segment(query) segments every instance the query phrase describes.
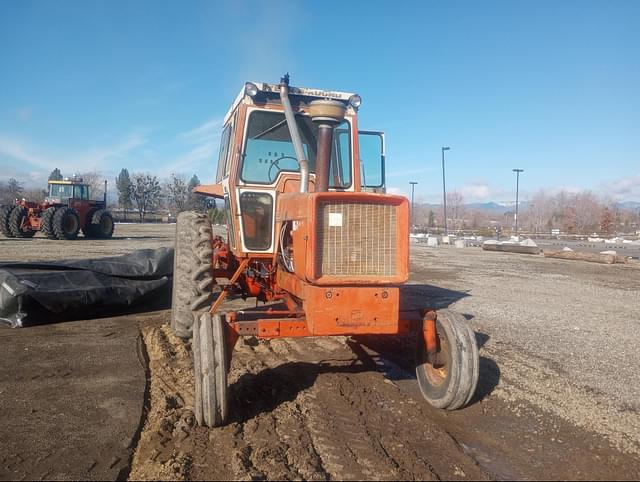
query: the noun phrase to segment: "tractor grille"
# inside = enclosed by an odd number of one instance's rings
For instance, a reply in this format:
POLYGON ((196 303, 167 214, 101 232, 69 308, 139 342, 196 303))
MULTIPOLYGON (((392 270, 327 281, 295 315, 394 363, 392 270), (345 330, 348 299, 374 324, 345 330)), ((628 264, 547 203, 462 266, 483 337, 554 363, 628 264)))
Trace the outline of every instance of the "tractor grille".
POLYGON ((323 276, 354 277, 384 277, 396 275, 397 225, 397 206, 376 203, 342 202, 333 200, 320 203, 316 229, 317 249, 315 254, 316 270, 323 276))

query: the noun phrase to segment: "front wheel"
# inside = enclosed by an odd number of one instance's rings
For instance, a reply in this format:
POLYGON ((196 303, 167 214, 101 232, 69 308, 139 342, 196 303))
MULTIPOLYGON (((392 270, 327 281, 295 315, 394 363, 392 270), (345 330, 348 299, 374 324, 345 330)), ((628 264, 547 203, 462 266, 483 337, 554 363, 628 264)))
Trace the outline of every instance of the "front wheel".
POLYGON ((438 337, 438 350, 434 364, 428 361, 422 333, 419 334, 418 346, 416 358, 416 373, 419 386, 423 396, 430 404, 437 408, 452 410, 460 408, 469 403, 475 392, 479 376, 479 354, 474 332, 463 316, 448 310, 437 311, 436 329, 438 337))
POLYGON ((227 422, 227 377, 229 358, 226 335, 226 322, 218 315, 213 315, 206 313, 195 319, 193 327, 193 337, 192 342, 194 358, 195 395, 194 399, 196 420, 200 426, 214 427, 222 425, 227 422))
POLYGON ((18 205, 13 208, 9 216, 8 224, 12 237, 21 238, 30 238, 35 235, 35 231, 31 229, 24 230, 23 227, 26 223, 29 215, 27 210, 24 206, 18 205))

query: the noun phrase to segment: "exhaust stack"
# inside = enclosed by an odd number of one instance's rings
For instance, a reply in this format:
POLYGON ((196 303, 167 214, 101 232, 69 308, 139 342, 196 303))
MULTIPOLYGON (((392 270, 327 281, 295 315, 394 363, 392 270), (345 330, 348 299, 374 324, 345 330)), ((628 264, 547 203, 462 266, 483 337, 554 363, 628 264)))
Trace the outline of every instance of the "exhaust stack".
POLYGON ((309 176, 309 164, 306 158, 295 117, 288 95, 289 89, 289 75, 287 74, 280 80, 280 95, 283 106, 284 106, 285 116, 300 168, 301 177, 300 188, 300 192, 304 193, 308 192, 309 176))
POLYGON ((343 121, 346 110, 346 106, 342 102, 333 100, 315 100, 310 103, 309 110, 312 120, 318 127, 315 190, 317 192, 327 192, 329 188, 329 178, 331 154, 332 149, 334 128, 343 121))

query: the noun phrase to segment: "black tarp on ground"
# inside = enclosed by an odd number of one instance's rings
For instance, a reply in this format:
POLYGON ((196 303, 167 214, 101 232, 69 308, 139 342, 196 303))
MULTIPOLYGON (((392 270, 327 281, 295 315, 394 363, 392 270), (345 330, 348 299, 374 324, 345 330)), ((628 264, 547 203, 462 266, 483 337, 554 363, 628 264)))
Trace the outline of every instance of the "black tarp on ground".
POLYGON ((171 278, 173 269, 173 248, 160 248, 139 250, 127 255, 107 258, 46 262, 20 263, 0 263, 0 320, 17 327, 67 320, 95 318, 117 314, 151 300, 165 307, 170 305, 171 278))

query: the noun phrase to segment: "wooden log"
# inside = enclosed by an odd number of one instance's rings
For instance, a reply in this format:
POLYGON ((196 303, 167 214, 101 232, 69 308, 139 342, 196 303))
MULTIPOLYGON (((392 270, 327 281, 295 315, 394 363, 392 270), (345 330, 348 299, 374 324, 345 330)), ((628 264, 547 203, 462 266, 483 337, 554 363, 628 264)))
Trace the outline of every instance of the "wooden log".
POLYGON ((599 263, 604 264, 613 264, 617 262, 617 255, 570 251, 550 251, 544 250, 544 257, 571 260, 575 260, 599 263))
POLYGON ((508 252, 522 254, 540 254, 541 248, 534 246, 524 246, 517 244, 497 244, 485 243, 482 245, 482 249, 488 251, 493 251, 508 252))

